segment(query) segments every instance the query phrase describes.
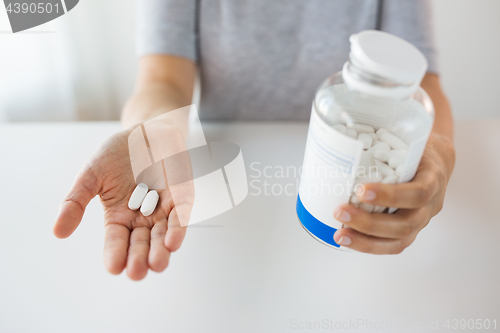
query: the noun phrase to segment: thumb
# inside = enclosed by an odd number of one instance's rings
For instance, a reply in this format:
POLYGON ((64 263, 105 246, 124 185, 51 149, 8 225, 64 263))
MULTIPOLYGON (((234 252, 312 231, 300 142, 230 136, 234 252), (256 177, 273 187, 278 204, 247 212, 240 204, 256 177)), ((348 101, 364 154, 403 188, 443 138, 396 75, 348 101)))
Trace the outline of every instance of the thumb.
POLYGON ((81 221, 88 203, 98 194, 98 189, 97 178, 93 171, 87 166, 85 166, 78 175, 72 187, 59 207, 59 213, 53 228, 54 235, 58 238, 66 238, 70 236, 78 226, 81 221))

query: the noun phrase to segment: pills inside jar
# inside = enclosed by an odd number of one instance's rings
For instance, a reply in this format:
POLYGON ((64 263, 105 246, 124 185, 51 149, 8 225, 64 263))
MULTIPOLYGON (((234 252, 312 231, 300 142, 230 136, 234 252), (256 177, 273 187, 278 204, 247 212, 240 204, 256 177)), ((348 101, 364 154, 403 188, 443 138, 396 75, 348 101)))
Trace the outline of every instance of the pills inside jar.
POLYGON ((371 213, 383 213, 388 207, 375 206, 361 202, 357 196, 355 191, 359 190, 359 185, 370 183, 394 184, 398 183, 403 171, 404 164, 408 151, 408 145, 402 140, 385 128, 381 128, 376 131, 372 126, 361 124, 350 124, 352 125, 337 124, 332 128, 363 143, 363 149, 359 167, 368 172, 364 172, 362 176, 357 176, 355 180, 353 193, 350 199, 350 204, 371 213))

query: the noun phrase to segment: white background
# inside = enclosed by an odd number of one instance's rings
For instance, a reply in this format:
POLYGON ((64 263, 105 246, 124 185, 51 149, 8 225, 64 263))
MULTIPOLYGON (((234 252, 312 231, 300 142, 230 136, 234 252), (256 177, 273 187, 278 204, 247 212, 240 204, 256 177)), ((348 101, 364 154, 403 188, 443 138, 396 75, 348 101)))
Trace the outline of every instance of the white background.
MULTIPOLYGON (((121 108, 133 88, 137 64, 134 47, 134 0, 82 0, 74 10, 60 18, 22 34, 11 35, 5 9, 0 5, 0 120, 21 121, 50 120, 104 120, 117 119, 121 108)), ((497 96, 500 88, 500 0, 434 0, 436 37, 440 58, 441 74, 445 90, 449 96, 457 119, 493 117, 500 117, 500 108, 497 96)))
POLYGON ((314 240, 300 225, 295 212, 297 181, 295 170, 302 164, 308 124, 275 123, 209 124, 203 127, 206 136, 217 142, 237 142, 244 153, 251 193, 242 203, 215 218, 190 226, 181 248, 171 256, 169 267, 161 274, 150 272, 142 282, 131 281, 123 272, 119 277, 108 274, 103 266, 103 212, 99 199, 92 200, 79 227, 71 237, 65 240, 56 239, 51 232, 58 206, 83 163, 101 141, 121 127, 118 123, 22 124, 0 125, 0 175, 4 175, 0 195, 0 332, 4 333, 157 333, 239 333, 298 332, 302 333, 367 332, 362 329, 295 329, 292 321, 311 322, 325 319, 340 322, 360 319, 375 322, 427 323, 439 319, 439 329, 379 330, 375 332, 408 333, 412 332, 483 333, 497 332, 500 325, 500 226, 497 207, 500 196, 500 155, 490 153, 497 150, 500 140, 500 120, 457 121, 456 130, 457 164, 450 182, 443 210, 419 234, 414 243, 398 256, 376 256, 336 251, 314 240), (445 329, 446 319, 497 321, 497 329, 445 329), (291 184, 290 196, 280 192, 291 184), (280 166, 288 171, 276 176, 280 166))

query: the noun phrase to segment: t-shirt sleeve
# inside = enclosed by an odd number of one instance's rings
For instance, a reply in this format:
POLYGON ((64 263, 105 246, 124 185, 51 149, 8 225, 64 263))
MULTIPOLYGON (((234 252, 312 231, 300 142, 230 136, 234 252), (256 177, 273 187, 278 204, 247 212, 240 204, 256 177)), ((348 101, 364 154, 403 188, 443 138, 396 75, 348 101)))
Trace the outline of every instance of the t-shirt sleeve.
POLYGON ((140 56, 151 54, 166 54, 184 57, 197 62, 197 41, 196 24, 197 0, 137 0, 137 37, 136 35, 137 54, 140 56))
POLYGON ((428 72, 438 73, 437 53, 434 38, 432 11, 430 0, 381 0, 380 25, 380 30, 396 35, 406 40, 414 45, 424 54, 428 61, 428 72))

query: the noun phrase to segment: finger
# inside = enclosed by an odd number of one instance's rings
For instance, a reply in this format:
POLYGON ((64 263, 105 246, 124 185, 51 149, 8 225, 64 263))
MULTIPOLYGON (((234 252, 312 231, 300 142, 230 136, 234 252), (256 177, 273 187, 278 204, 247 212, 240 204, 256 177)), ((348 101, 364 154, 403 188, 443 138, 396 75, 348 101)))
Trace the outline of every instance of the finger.
POLYGON ((170 252, 174 252, 179 249, 186 234, 187 226, 182 227, 180 223, 181 220, 179 216, 185 216, 187 208, 190 212, 191 207, 187 207, 187 205, 182 205, 178 206, 175 206, 170 212, 168 220, 168 227, 164 242, 165 246, 170 252))
POLYGON ((104 258, 104 265, 109 272, 113 274, 120 274, 126 266, 127 258, 127 252, 129 244, 130 231, 127 227, 117 224, 108 224, 105 228, 104 258))
POLYGON ((88 203, 98 194, 98 189, 97 178, 91 169, 86 166, 78 175, 72 187, 64 200, 60 206, 59 213, 53 228, 54 235, 59 238, 66 238, 70 236, 78 226, 81 221, 88 203))
POLYGON ((127 265, 127 273, 129 277, 133 280, 139 280, 143 279, 146 275, 148 270, 148 255, 150 247, 150 229, 144 227, 140 227, 133 230, 130 237, 130 242, 128 254, 127 265))
POLYGON ((168 265, 169 260, 170 256, 170 251, 165 247, 164 242, 165 237, 167 230, 167 223, 166 219, 156 222, 151 231, 151 246, 149 254, 148 262, 149 266, 153 271, 158 272, 162 272, 168 265))
POLYGON ((399 239, 409 237, 420 230, 425 222, 420 210, 399 210, 396 214, 374 213, 369 213, 363 210, 350 205, 343 205, 336 208, 334 212, 334 218, 343 223, 347 226, 364 234, 378 237, 399 239))
POLYGON ((194 184, 192 180, 169 187, 170 200, 173 205, 168 217, 168 228, 165 240, 165 247, 171 252, 178 250, 184 238, 190 218, 192 209, 194 202, 194 184))
POLYGON ((341 228, 336 231, 334 235, 334 239, 337 243, 355 250, 361 252, 375 254, 400 254, 414 239, 396 239, 382 238, 366 235, 350 228, 341 228))
POLYGON ((376 183, 366 184, 359 197, 361 201, 374 205, 389 207, 405 208, 409 209, 422 207, 430 201, 437 193, 440 187, 447 184, 440 184, 436 173, 430 169, 419 170, 413 181, 407 183, 395 184, 388 184, 376 183))

